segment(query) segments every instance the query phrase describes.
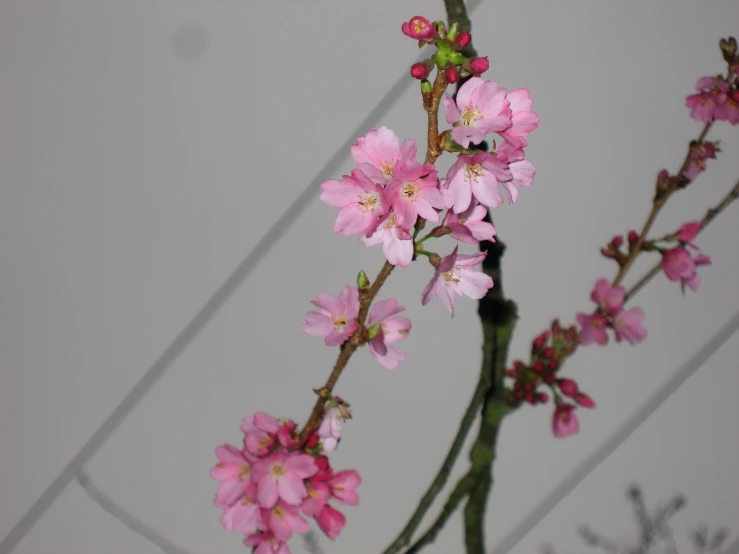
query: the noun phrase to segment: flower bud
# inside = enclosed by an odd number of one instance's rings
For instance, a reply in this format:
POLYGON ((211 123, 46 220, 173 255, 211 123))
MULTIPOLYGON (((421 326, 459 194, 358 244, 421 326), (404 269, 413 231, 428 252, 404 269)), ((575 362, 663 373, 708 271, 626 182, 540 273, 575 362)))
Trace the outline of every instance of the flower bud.
POLYGON ((478 75, 485 72, 489 69, 489 62, 487 57, 478 57, 470 61, 470 68, 473 74, 478 75))
POLYGON ((423 41, 429 41, 436 38, 436 30, 434 25, 427 19, 421 16, 415 16, 408 22, 404 22, 401 28, 403 33, 412 38, 423 41))
POLYGON ((628 234, 628 241, 631 246, 632 246, 637 243, 639 238, 639 234, 634 230, 630 230, 628 234))
POLYGON ((376 323, 368 328, 367 330, 367 334, 368 340, 372 340, 376 338, 380 331, 382 327, 381 323, 376 323))
POLYGON ((537 397, 537 400, 541 403, 545 403, 547 402, 549 398, 547 394, 545 393, 539 393, 537 397))
POLYGON ((579 392, 579 388, 577 384, 574 380, 564 378, 557 381, 561 392, 566 396, 571 397, 575 397, 579 392))
POLYGON ((465 48, 471 41, 471 37, 470 33, 465 31, 461 33, 456 37, 455 41, 460 48, 465 48))
POLYGON ((445 71, 447 80, 451 85, 457 82, 459 78, 459 75, 457 71, 455 66, 451 64, 448 64, 445 71))
POLYGON ((737 51, 737 40, 733 37, 729 37, 726 39, 722 38, 719 43, 720 48, 724 59, 730 65, 734 63, 736 57, 737 51))
POLYGON ((441 263, 442 259, 438 254, 434 253, 432 253, 432 254, 428 256, 429 260, 429 261, 434 268, 438 268, 441 263))
POLYGON ((583 393, 579 393, 575 398, 575 401, 580 405, 586 408, 595 408, 595 404, 593 400, 587 395, 583 393))
POLYGON ((453 23, 449 30, 447 34, 447 39, 450 40, 455 40, 459 33, 459 27, 457 22, 453 23))
POLYGON ((616 236, 612 239, 611 243, 614 247, 619 248, 623 243, 623 237, 619 235, 620 236, 616 236))
POLYGON ((370 285, 369 279, 364 271, 360 270, 357 277, 357 285, 360 291, 363 291, 368 289, 370 285))
POLYGON ((412 65, 410 69, 410 73, 414 78, 419 79, 426 79, 429 75, 432 69, 427 68, 423 62, 419 62, 412 65))
POLYGON ((432 86, 431 84, 428 80, 424 79, 421 82, 421 90, 423 95, 429 94, 429 96, 432 92, 432 86))
POLYGON ((436 238, 438 238, 446 235, 452 232, 452 228, 445 226, 438 226, 431 231, 430 236, 436 238))

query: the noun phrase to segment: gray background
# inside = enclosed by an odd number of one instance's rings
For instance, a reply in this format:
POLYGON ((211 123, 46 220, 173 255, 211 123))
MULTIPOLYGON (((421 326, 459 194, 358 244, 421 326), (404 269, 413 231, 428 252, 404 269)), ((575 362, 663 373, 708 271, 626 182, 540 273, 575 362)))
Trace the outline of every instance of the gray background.
MULTIPOLYGON (((416 14, 443 18, 441 1, 299 2, 132 0, 124 2, 6 0, 0 4, 0 529, 4 537, 134 385, 419 54, 413 41, 400 34, 400 22, 416 14)), ((606 239, 643 223, 659 168, 675 170, 701 125, 689 118, 683 101, 698 77, 722 71, 717 38, 738 32, 739 8, 735 0, 699 2, 485 2, 473 14, 475 45, 492 60, 488 76, 509 89, 528 87, 542 120, 526 152, 538 170, 534 185, 493 215, 506 244, 505 288, 522 313, 511 355, 524 358, 532 337, 558 315, 566 323, 591 306, 588 296, 594 280, 615 270, 597 251, 606 239)), ((372 276, 381 265, 381 252, 331 232, 335 210, 317 201, 318 188, 302 214, 85 467, 93 480, 122 506, 192 553, 245 551, 238 536, 221 529, 211 500, 217 486, 208 476, 217 443, 238 441, 240 417, 260 409, 303 422, 337 352, 299 330, 310 301, 319 291, 337 292, 363 268, 372 276)), ((349 522, 337 544, 322 538, 326 552, 378 552, 397 533, 440 462, 477 377, 480 335, 473 301, 461 300, 453 322, 438 303, 421 308, 420 292, 432 272, 427 264, 416 264, 393 277, 379 298, 398 297, 415 327, 403 345, 410 360, 394 372, 384 371, 362 350, 336 389, 355 407, 333 466, 361 471, 361 506, 344 510, 349 522)), ((504 424, 487 529, 491 547, 719 329, 738 310, 739 222, 735 205, 697 240, 715 264, 702 270, 701 291, 681 297, 678 286, 659 276, 635 302, 644 308, 649 336, 644 346, 585 347, 566 369, 597 402, 599 409, 581 414, 581 434, 566 441, 551 437, 549 408, 524 409, 504 424)), ((614 454, 524 538, 515 551, 531 552, 550 540, 563 552, 583 550, 574 527, 584 521, 626 540, 634 529, 622 489, 631 481, 642 482, 654 502, 681 490, 690 504, 676 520, 679 545, 695 521, 739 526, 738 337, 734 336, 614 454)), ((15 548, 16 554, 158 552, 95 505, 73 482, 15 548)), ((739 174, 738 129, 719 123, 710 138, 722 140, 724 151, 703 178, 668 204, 654 231, 669 232, 718 201, 739 174)), ((385 123, 402 136, 423 140, 425 119, 414 83, 372 127, 385 123)), ((428 553, 459 552, 461 525, 457 517, 428 553)), ((347 149, 336 178, 352 167, 347 149)), ((637 263, 629 282, 654 262, 637 263)), ((293 540, 293 553, 303 552, 301 540, 293 540)))

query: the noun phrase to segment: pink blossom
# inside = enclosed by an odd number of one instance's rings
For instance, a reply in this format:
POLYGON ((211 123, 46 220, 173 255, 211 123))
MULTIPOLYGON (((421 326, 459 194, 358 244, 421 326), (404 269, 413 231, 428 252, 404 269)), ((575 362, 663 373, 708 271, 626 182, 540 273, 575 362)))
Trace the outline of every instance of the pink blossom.
POLYGON ((426 305, 431 299, 432 293, 438 297, 442 304, 449 312, 453 318, 456 295, 464 295, 474 299, 481 299, 494 284, 492 278, 484 273, 471 269, 482 262, 488 252, 482 252, 472 255, 458 255, 456 246, 454 250, 449 256, 443 258, 434 275, 422 293, 422 304, 426 305))
POLYGON ((254 478, 257 484, 257 500, 262 508, 273 508, 280 498, 289 505, 299 506, 308 494, 303 480, 312 476, 319 470, 314 459, 311 455, 295 452, 291 453, 279 453, 273 454, 254 464, 254 478))
POLYGON ((306 483, 308 495, 301 506, 302 511, 307 515, 313 517, 319 515, 331 496, 331 487, 327 482, 319 480, 316 475, 306 483))
POLYGON ((716 107, 714 115, 716 119, 720 121, 722 120, 727 121, 733 125, 739 124, 739 88, 726 92, 726 97, 723 103, 720 104, 716 107))
POLYGON ((507 141, 499 145, 496 150, 496 154, 501 157, 505 156, 507 158, 508 168, 511 174, 511 179, 507 181, 501 182, 509 197, 509 204, 513 204, 517 199, 519 187, 529 187, 533 182, 536 169, 528 160, 524 159, 524 148, 527 144, 526 140, 520 137, 517 141, 521 143, 521 147, 517 148, 507 141))
POLYGON ((694 257, 683 247, 677 247, 663 252, 661 266, 667 278, 672 281, 680 280, 682 293, 685 294, 685 286, 687 286, 696 292, 700 282, 700 278, 697 273, 697 266, 710 265, 711 261, 709 256, 700 254, 694 257))
POLYGON ((521 88, 514 90, 506 95, 512 113, 511 118, 512 125, 508 128, 498 133, 509 143, 516 148, 521 148, 524 144, 523 137, 528 136, 531 132, 537 128, 541 118, 532 110, 533 106, 533 100, 530 96, 530 90, 521 88))
POLYGON ((409 231, 397 225, 395 212, 392 210, 380 220, 375 233, 369 237, 360 236, 360 241, 366 246, 372 246, 382 243, 384 256, 391 264, 405 268, 411 263, 414 251, 414 246, 409 231))
POLYGON ((583 345, 588 345, 594 342, 600 345, 605 345, 608 341, 608 337, 606 331, 608 324, 605 316, 597 312, 593 314, 589 315, 582 313, 577 313, 576 318, 582 329, 579 335, 579 342, 583 345))
POLYGON ((702 228, 701 222, 697 221, 692 221, 682 225, 678 233, 677 238, 681 241, 696 248, 692 243, 692 242, 697 236, 702 228))
POLYGON ((597 281, 590 298, 607 314, 613 316, 617 314, 622 310, 622 306, 625 298, 625 289, 622 287, 612 287, 610 282, 607 278, 602 278, 597 281))
POLYGON ((686 106, 691 109, 690 117, 704 123, 709 123, 714 120, 715 114, 719 107, 725 104, 727 99, 727 93, 729 85, 723 77, 720 76, 716 77, 702 77, 697 81, 696 86, 697 94, 686 96, 686 106))
POLYGON ((232 505, 225 508, 220 519, 221 523, 226 530, 234 531, 247 535, 253 532, 260 519, 260 509, 259 505, 256 501, 256 487, 254 483, 250 482, 246 493, 236 502, 232 505))
POLYGON ((211 469, 211 477, 221 483, 214 499, 214 503, 217 507, 224 508, 233 505, 246 491, 252 471, 250 460, 240 450, 229 444, 225 444, 218 447, 215 452, 219 461, 216 466, 211 469))
POLYGON ((402 25, 402 32, 406 35, 414 39, 424 41, 432 41, 437 35, 435 26, 427 19, 421 16, 415 16, 408 22, 404 22, 402 25))
POLYGON ((684 174, 689 181, 693 181, 701 172, 705 171, 706 167, 707 159, 715 159, 718 149, 715 143, 708 141, 691 144, 689 152, 688 164, 684 174))
POLYGON ((419 215, 429 221, 438 222, 440 218, 435 208, 443 209, 444 205, 438 186, 437 172, 432 164, 424 165, 416 164, 412 166, 398 167, 388 188, 388 196, 391 200, 396 217, 396 225, 406 230, 410 230, 414 226, 419 215))
POLYGON ((554 436, 558 438, 564 438, 579 433, 579 421, 574 411, 576 406, 569 404, 558 404, 553 415, 552 428, 554 436))
POLYGON ((305 323, 302 327, 303 331, 312 336, 319 337, 325 337, 325 345, 330 346, 339 345, 348 340, 357 328, 356 318, 359 310, 358 288, 347 285, 339 296, 323 293, 319 294, 316 300, 312 302, 321 312, 307 312, 305 323))
POLYGON ((647 337, 647 332, 644 326, 642 325, 645 315, 641 308, 635 307, 616 315, 613 324, 613 328, 615 332, 615 338, 617 342, 624 340, 628 341, 632 345, 642 342, 647 337))
POLYGON ((512 126, 511 117, 510 103, 506 96, 506 90, 493 81, 485 81, 479 77, 471 77, 458 91, 456 103, 448 93, 444 96, 445 113, 447 123, 454 124, 451 134, 453 139, 465 148, 469 147, 470 143, 477 144, 483 141, 488 133, 504 131, 512 126))
POLYGON ((384 125, 377 129, 369 131, 364 137, 360 137, 355 145, 351 146, 351 153, 360 170, 377 184, 384 185, 390 182, 396 167, 410 167, 421 166, 416 160, 417 148, 415 141, 406 138, 401 148, 398 136, 391 130, 384 125))
POLYGON ((445 207, 452 209, 456 213, 461 213, 468 209, 473 202, 473 197, 482 204, 494 208, 505 202, 498 189, 499 182, 510 181, 513 177, 508 167, 507 158, 494 155, 487 152, 481 152, 470 156, 461 154, 448 172, 441 191, 445 207))
POLYGON ((317 433, 321 440, 323 451, 328 453, 334 450, 338 444, 340 437, 342 425, 342 420, 339 414, 338 408, 334 407, 329 407, 325 412, 323 419, 317 433))
POLYGON ((244 543, 245 545, 254 549, 252 554, 292 554, 285 542, 279 541, 275 538, 273 534, 269 532, 258 532, 250 535, 245 538, 244 543))
POLYGON ((332 541, 337 539, 347 520, 343 514, 330 506, 331 505, 326 504, 319 515, 315 518, 319 527, 332 541))
POLYGON ((471 203, 467 209, 457 214, 450 210, 448 210, 443 221, 442 225, 452 229, 451 236, 462 242, 474 244, 484 240, 495 242, 495 237, 496 231, 493 225, 483 220, 488 211, 486 207, 479 204, 471 203))
POLYGON ((340 208, 340 210, 333 228, 334 232, 349 236, 360 233, 370 233, 374 232, 378 219, 386 213, 389 207, 385 197, 385 189, 373 181, 358 168, 352 170, 351 176, 344 176, 342 180, 330 180, 321 184, 322 192, 320 199, 329 205, 340 208))
POLYGON ((353 470, 345 470, 335 474, 328 482, 331 488, 331 494, 333 499, 343 504, 353 506, 359 504, 359 498, 355 490, 361 483, 361 478, 357 472, 353 470))
POLYGON ((302 533, 306 533, 311 530, 308 522, 299 515, 297 507, 289 505, 282 501, 278 501, 271 509, 262 509, 263 517, 267 525, 268 530, 272 532, 275 539, 279 541, 288 541, 292 536, 293 532, 302 533))
POLYGON ((406 309, 393 299, 373 303, 369 316, 368 325, 380 324, 380 330, 376 337, 370 341, 369 345, 371 354, 376 361, 384 368, 390 370, 396 369, 399 364, 406 361, 406 354, 393 344, 405 339, 411 328, 411 323, 409 319, 395 315, 406 309))

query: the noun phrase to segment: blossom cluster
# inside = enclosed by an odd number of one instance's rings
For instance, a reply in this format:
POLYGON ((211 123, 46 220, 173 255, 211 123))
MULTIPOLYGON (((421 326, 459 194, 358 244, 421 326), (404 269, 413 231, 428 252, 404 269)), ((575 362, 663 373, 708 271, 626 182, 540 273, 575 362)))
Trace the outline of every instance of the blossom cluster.
POLYGON ((577 383, 571 379, 559 377, 558 373, 565 359, 574 353, 578 345, 578 335, 576 327, 562 328, 558 320, 554 320, 550 329, 537 336, 532 342, 531 359, 528 363, 518 360, 514 361, 512 368, 506 370, 505 376, 515 380, 512 389, 507 390, 507 403, 513 407, 526 403, 534 405, 547 403, 550 395, 541 389, 547 389, 554 397, 555 409, 552 418, 552 430, 555 437, 562 438, 579 432, 579 422, 574 410, 579 406, 587 408, 594 408, 595 404, 591 397, 581 391, 577 383), (571 398, 576 404, 568 402, 563 398, 571 398))
POLYGON ((658 248, 662 255, 661 266, 666 277, 671 281, 680 281, 681 290, 684 295, 686 286, 696 292, 701 281, 697 271, 697 267, 712 264, 709 256, 702 253, 698 247, 693 243, 701 229, 701 222, 693 221, 684 224, 671 239, 679 245, 671 248, 658 248), (688 251, 687 246, 696 251, 694 256, 688 251))
POLYGON ((244 437, 241 449, 227 443, 216 448, 218 463, 211 471, 211 475, 220 485, 214 499, 215 506, 222 509, 221 524, 228 530, 245 535, 244 544, 254 549, 255 554, 290 554, 286 541, 295 533, 307 533, 311 528, 303 515, 314 518, 319 528, 332 540, 336 539, 345 525, 345 516, 329 504, 329 500, 352 506, 358 504, 357 487, 362 481, 355 470, 334 472, 324 452, 335 447, 336 429, 327 429, 340 411, 333 407, 325 420, 330 423, 311 436, 304 446, 300 447, 295 421, 279 420, 261 411, 244 418, 241 427, 244 437))
POLYGON ((691 117, 706 124, 716 121, 727 121, 733 125, 739 124, 739 53, 736 40, 733 36, 719 41, 719 46, 728 68, 727 75, 705 76, 697 80, 695 87, 697 93, 686 97, 686 106, 691 109, 691 117))
POLYGON ((625 289, 620 286, 612 286, 608 278, 602 278, 597 281, 590 298, 597 304, 597 308, 592 314, 578 313, 576 317, 582 329, 580 333, 580 344, 587 345, 594 342, 600 345, 606 345, 608 341, 607 328, 613 329, 617 343, 625 340, 633 345, 642 342, 648 334, 642 324, 645 316, 641 308, 635 307, 628 310, 623 309, 626 293, 625 289))

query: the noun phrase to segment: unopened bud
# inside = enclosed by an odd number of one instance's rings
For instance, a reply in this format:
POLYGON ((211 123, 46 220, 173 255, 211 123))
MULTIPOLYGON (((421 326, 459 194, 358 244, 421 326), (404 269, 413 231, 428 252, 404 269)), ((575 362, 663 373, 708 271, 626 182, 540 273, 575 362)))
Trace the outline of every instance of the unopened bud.
POLYGON ((459 75, 457 71, 455 66, 451 64, 447 65, 445 73, 447 80, 451 85, 457 82, 459 78, 459 75))
POLYGON ((368 289, 370 285, 369 279, 364 271, 360 270, 357 277, 357 285, 359 290, 363 291, 368 289))
POLYGON ((489 69, 489 60, 485 57, 478 57, 470 61, 470 68, 473 74, 478 75, 485 72, 489 69))
POLYGON ((455 41, 460 48, 465 48, 471 41, 471 37, 470 33, 465 31, 461 33, 457 36, 455 41))
POLYGON ((616 236, 612 239, 611 243, 614 247, 618 248, 622 245, 623 241, 623 237, 619 235, 620 236, 616 236))
POLYGON ((545 403, 547 402, 549 398, 547 394, 545 393, 539 393, 537 397, 538 401, 541 403, 545 403))
POLYGON ((381 323, 376 323, 368 328, 367 331, 367 336, 369 340, 372 340, 377 337, 382 327, 381 323))
POLYGON ((536 351, 540 350, 544 345, 548 339, 550 335, 550 331, 546 331, 541 334, 535 338, 532 344, 533 350, 536 351))
POLYGON ((557 381, 561 392, 566 396, 571 397, 575 397, 579 392, 579 388, 577 384, 574 380, 564 378, 557 381))
POLYGON ((631 230, 628 234, 628 240, 629 244, 633 246, 633 245, 637 243, 639 239, 639 235, 635 230, 631 230))
POLYGON ((414 78, 419 79, 426 79, 431 72, 431 68, 427 67, 427 65, 423 62, 419 62, 412 65, 410 69, 410 73, 414 78))
POLYGON ((587 395, 583 393, 579 393, 575 398, 575 401, 580 405, 586 408, 595 408, 595 404, 593 400, 587 395))
POLYGON ((438 238, 446 235, 451 233, 452 231, 453 230, 449 227, 445 226, 438 226, 431 231, 430 236, 436 238, 438 238))
POLYGON ((426 95, 426 94, 430 95, 432 92, 432 86, 431 84, 428 80, 424 79, 421 82, 421 88, 422 94, 426 95))
POLYGON ((719 46, 722 52, 723 57, 726 62, 731 65, 735 62, 737 51, 737 40, 733 37, 729 37, 726 39, 722 38, 719 43, 719 46))
POLYGON ((447 38, 447 31, 446 27, 442 21, 435 21, 434 24, 437 33, 440 38, 445 39, 447 38))
POLYGON ((455 40, 459 33, 459 28, 458 23, 454 22, 451 26, 448 32, 447 33, 447 39, 450 40, 455 40))
POLYGON ((438 254, 434 253, 433 253, 428 256, 429 260, 429 261, 434 268, 438 268, 441 263, 442 259, 438 254))

